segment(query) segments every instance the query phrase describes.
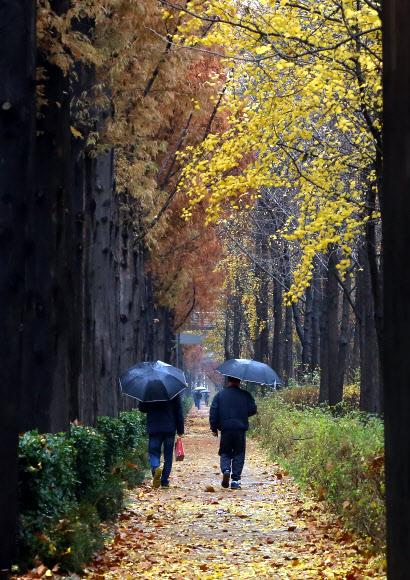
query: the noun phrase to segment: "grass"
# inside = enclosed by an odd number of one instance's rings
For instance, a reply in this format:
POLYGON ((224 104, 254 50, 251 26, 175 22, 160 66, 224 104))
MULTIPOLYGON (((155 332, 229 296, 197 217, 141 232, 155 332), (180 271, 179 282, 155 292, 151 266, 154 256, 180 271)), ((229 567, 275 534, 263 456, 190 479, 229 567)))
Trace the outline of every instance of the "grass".
POLYGON ((258 414, 252 422, 252 429, 260 438, 262 446, 268 450, 273 458, 289 471, 303 488, 311 490, 320 500, 326 500, 336 512, 342 514, 346 523, 355 530, 364 533, 377 544, 382 544, 385 540, 384 455, 383 436, 383 423, 379 418, 361 413, 344 405, 344 413, 334 416, 328 407, 311 406, 297 400, 288 401, 281 393, 258 401, 258 414))

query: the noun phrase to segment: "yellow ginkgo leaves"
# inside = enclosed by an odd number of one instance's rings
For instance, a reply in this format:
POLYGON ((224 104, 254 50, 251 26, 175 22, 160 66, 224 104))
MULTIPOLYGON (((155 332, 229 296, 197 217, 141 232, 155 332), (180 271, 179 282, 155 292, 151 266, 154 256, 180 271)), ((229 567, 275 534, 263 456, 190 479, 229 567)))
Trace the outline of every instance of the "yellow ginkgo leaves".
MULTIPOLYGON (((228 111, 230 128, 221 136, 210 135, 194 152, 184 172, 182 189, 190 195, 192 205, 206 200, 209 221, 220 219, 223 207, 231 200, 234 207, 237 195, 249 191, 257 191, 263 186, 288 190, 298 206, 297 219, 287 223, 286 238, 299 246, 301 258, 288 299, 295 299, 309 283, 313 256, 336 244, 345 255, 338 268, 342 273, 349 267, 352 241, 363 232, 366 214, 365 202, 371 189, 378 186, 376 173, 381 144, 381 36, 379 15, 368 3, 344 0, 336 5, 329 0, 297 3, 287 2, 256 1, 245 5, 229 0, 217 0, 211 3, 191 3, 191 13, 197 8, 197 17, 183 27, 187 38, 198 23, 215 19, 206 36, 208 42, 234 56, 221 109, 228 111)), ((188 206, 184 214, 187 218, 191 211, 188 206)))

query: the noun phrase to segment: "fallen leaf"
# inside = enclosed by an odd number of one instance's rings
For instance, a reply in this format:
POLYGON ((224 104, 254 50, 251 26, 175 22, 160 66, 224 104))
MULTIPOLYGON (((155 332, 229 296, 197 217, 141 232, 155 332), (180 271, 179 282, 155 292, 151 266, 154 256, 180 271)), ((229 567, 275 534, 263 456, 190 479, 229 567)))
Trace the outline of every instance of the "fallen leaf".
POLYGON ((293 560, 292 565, 293 566, 295 567, 296 566, 299 564, 299 560, 298 559, 294 559, 296 560, 293 560))
POLYGON ((214 492, 216 491, 214 487, 212 485, 208 485, 205 487, 205 491, 208 492, 214 492))
POLYGON ((138 568, 142 570, 148 570, 152 568, 153 564, 149 561, 145 561, 138 564, 138 568))

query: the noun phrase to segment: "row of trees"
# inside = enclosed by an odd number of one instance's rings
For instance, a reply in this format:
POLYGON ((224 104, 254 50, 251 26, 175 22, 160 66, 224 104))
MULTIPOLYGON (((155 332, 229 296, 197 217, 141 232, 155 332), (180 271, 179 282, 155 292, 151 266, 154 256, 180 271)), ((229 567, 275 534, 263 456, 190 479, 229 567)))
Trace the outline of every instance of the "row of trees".
POLYGON ((220 321, 219 344, 224 341, 224 356, 247 355, 272 364, 287 383, 297 365, 299 374, 321 368, 321 400, 336 404, 342 400, 344 381, 360 374, 362 410, 378 413, 382 411, 380 360, 382 353, 383 322, 382 309, 382 240, 379 210, 382 197, 381 154, 381 38, 380 5, 376 2, 349 0, 342 2, 266 2, 238 3, 225 0, 214 2, 191 2, 188 8, 168 0, 161 1, 167 11, 178 7, 190 18, 178 40, 180 49, 198 49, 220 54, 223 61, 232 59, 221 110, 229 109, 229 129, 209 135, 192 154, 181 179, 180 190, 191 196, 186 216, 199 204, 206 204, 209 221, 216 223, 227 253, 224 264, 228 276, 223 308, 225 329, 220 321))
POLYGON ((0 137, 1 261, 0 288, 2 304, 1 434, 1 463, 4 474, 0 486, 0 569, 9 569, 13 550, 17 517, 17 448, 19 432, 36 427, 42 432, 66 431, 70 421, 77 419, 93 426, 99 414, 113 416, 134 404, 120 395, 118 375, 138 360, 174 361, 174 329, 182 325, 192 309, 213 292, 205 282, 213 279, 209 261, 200 257, 210 251, 220 253, 220 245, 212 229, 203 229, 200 207, 190 228, 180 217, 183 201, 176 196, 181 164, 176 154, 187 144, 198 145, 212 127, 225 122, 208 96, 220 91, 219 64, 212 56, 174 51, 172 40, 182 17, 166 21, 157 0, 99 0, 72 2, 65 0, 4 0, 0 2, 1 37, 0 137))
POLYGON ((301 255, 295 247, 277 233, 290 211, 283 203, 280 191, 264 188, 257 207, 245 211, 240 218, 224 224, 220 234, 227 245, 230 283, 226 285, 226 293, 220 307, 220 317, 210 343, 225 358, 245 356, 271 364, 287 385, 290 379, 307 380, 320 367, 321 400, 336 404, 341 401, 345 382, 361 382, 361 408, 366 411, 380 413, 382 409, 382 399, 380 373, 380 360, 376 335, 369 269, 366 253, 359 244, 354 267, 349 268, 348 275, 342 280, 339 267, 341 255, 337 247, 330 247, 324 255, 314 257, 311 283, 298 301, 284 304, 284 297, 292 284, 292 271, 301 255))
MULTIPOLYGON (((299 356, 304 370, 322 366, 322 396, 338 402, 341 371, 355 368, 360 343, 362 388, 371 372, 372 356, 386 344, 398 365, 406 342, 398 343, 390 320, 405 322, 406 303, 389 311, 388 341, 383 341, 381 236, 378 213, 381 196, 381 86, 380 3, 376 1, 232 3, 228 1, 104 0, 83 1, 34 0, 1 0, 0 68, 4 81, 0 87, 1 291, 3 317, 1 395, 1 464, 8 477, 1 479, 0 569, 9 569, 16 515, 17 433, 32 426, 45 430, 63 429, 76 416, 92 424, 99 413, 116 414, 123 404, 118 391, 117 374, 136 360, 159 358, 172 361, 172 331, 181 328, 194 310, 205 311, 220 292, 225 325, 219 341, 222 357, 252 354, 291 376, 292 357, 299 356), (216 226, 204 228, 205 209, 216 226), (184 206, 192 221, 180 219, 184 206)), ((391 130, 387 170, 389 194, 400 194, 406 164, 399 164, 398 182, 393 185, 394 163, 407 149, 394 110, 406 121, 407 85, 400 86, 396 51, 408 54, 392 32, 409 22, 403 0, 394 0, 396 11, 389 12, 387 78, 391 130)), ((387 397, 389 482, 390 543, 404 548, 391 558, 397 579, 408 567, 399 565, 408 535, 396 507, 405 472, 393 468, 394 449, 403 448, 400 465, 406 466, 406 433, 395 436, 394 412, 406 410, 405 379, 397 379, 397 396, 387 397)), ((381 203, 389 245, 388 261, 396 248, 401 259, 395 271, 389 264, 387 282, 392 297, 392 282, 405 259, 405 245, 394 247, 394 222, 402 224, 403 241, 407 230, 397 205, 389 214, 381 203)), ((363 401, 370 409, 381 410, 377 381, 363 401)), ((396 376, 385 367, 385 379, 392 385, 396 376)), ((406 328, 400 325, 396 336, 405 337, 406 328)))

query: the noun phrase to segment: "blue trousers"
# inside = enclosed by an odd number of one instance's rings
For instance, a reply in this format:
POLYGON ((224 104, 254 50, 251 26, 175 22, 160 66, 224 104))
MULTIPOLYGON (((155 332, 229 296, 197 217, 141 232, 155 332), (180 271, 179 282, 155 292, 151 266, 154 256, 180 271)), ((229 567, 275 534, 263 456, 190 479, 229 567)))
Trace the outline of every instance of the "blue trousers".
POLYGON ((175 433, 161 432, 163 433, 149 434, 149 440, 148 449, 152 473, 154 476, 155 471, 161 464, 161 452, 163 446, 164 463, 161 480, 161 485, 169 485, 169 478, 172 468, 174 445, 175 437, 175 433))

